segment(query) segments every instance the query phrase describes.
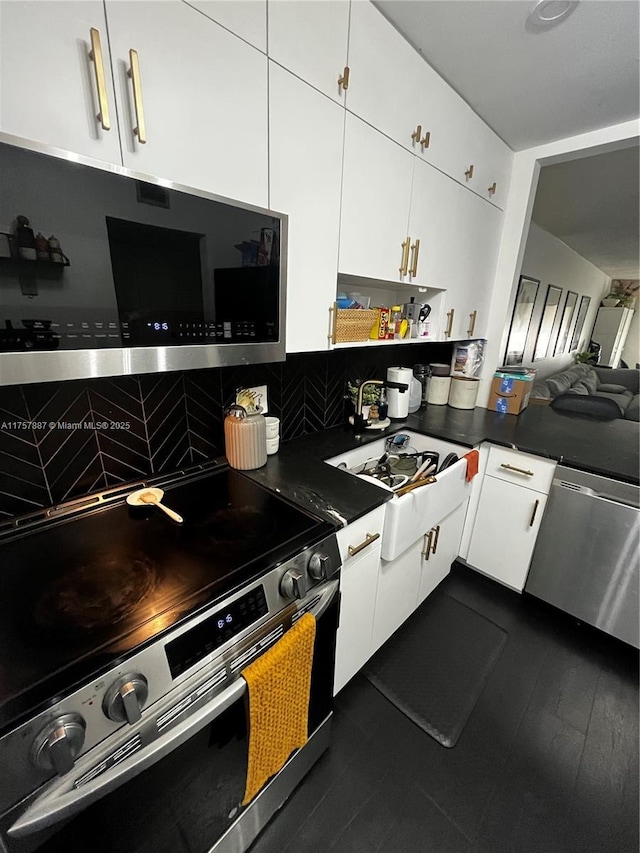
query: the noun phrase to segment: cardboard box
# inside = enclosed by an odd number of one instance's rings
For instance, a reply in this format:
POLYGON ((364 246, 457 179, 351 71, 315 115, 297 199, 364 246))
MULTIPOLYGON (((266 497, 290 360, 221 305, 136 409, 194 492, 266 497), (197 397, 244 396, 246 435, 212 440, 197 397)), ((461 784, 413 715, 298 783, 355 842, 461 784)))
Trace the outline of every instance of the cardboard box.
POLYGON ((520 369, 516 372, 504 371, 495 371, 492 383, 488 406, 488 410, 517 415, 527 407, 536 372, 534 368, 525 372, 520 369))

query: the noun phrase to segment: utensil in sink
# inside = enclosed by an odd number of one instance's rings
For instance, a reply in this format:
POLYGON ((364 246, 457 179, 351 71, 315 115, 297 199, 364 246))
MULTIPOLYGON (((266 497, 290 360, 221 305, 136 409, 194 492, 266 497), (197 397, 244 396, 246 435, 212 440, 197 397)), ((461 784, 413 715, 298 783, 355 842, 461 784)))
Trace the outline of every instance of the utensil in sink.
POLYGON ((438 467, 439 455, 437 452, 425 452, 423 455, 423 460, 413 477, 411 479, 411 483, 425 477, 436 473, 438 467))
POLYGON ((436 477, 432 476, 428 476, 414 482, 411 482, 395 491, 396 496, 402 496, 416 489, 436 482, 436 477))
POLYGON ((144 489, 140 489, 127 496, 126 500, 129 505, 134 506, 154 505, 158 507, 174 521, 178 523, 183 523, 184 519, 178 513, 166 506, 161 502, 165 492, 161 488, 149 487, 144 489))

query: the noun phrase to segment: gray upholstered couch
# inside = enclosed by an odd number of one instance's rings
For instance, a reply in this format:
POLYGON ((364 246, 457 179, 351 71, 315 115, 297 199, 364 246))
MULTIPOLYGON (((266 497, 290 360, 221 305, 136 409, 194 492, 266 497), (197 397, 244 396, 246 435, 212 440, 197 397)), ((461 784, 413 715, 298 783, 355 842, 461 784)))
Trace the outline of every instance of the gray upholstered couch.
POLYGON ((584 364, 577 364, 544 380, 536 381, 533 386, 531 397, 540 400, 551 401, 563 394, 601 397, 613 400, 620 409, 620 417, 629 420, 640 421, 640 371, 636 369, 618 368, 612 369, 584 364))

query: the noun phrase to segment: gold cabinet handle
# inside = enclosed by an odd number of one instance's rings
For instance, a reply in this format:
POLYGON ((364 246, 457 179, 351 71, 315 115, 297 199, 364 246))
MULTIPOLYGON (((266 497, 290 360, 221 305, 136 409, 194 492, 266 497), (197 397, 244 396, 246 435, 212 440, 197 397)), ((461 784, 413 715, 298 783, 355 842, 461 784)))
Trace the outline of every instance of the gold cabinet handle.
POLYGON ((468 337, 472 337, 474 332, 477 315, 477 311, 475 310, 469 314, 470 320, 470 325, 468 329, 468 337))
POLYGON ((331 332, 327 336, 330 342, 335 345, 336 344, 337 330, 337 323, 338 319, 337 312, 337 306, 335 302, 329 309, 330 316, 330 320, 331 332))
POLYGON ((420 139, 422 134, 422 129, 421 125, 418 125, 416 129, 411 135, 411 139, 415 142, 416 142, 420 143, 420 139))
POLYGON ((429 147, 430 143, 430 132, 426 132, 424 136, 420 141, 420 145, 421 145, 423 149, 429 147))
POLYGON ((348 88, 349 84, 350 70, 349 66, 345 66, 342 75, 338 79, 338 84, 345 92, 348 88))
POLYGON ((423 535, 423 549, 421 553, 422 557, 428 562, 432 549, 432 542, 433 530, 431 530, 427 533, 423 535))
POLYGON ((357 546, 348 545, 348 553, 350 557, 354 556, 366 548, 375 541, 380 538, 380 534, 378 533, 373 534, 367 533, 364 541, 357 546))
POLYGON ((401 275, 407 275, 408 271, 409 258, 409 254, 411 242, 409 236, 407 236, 406 240, 402 242, 402 254, 401 265, 399 271, 401 275))
POLYGON ((465 174, 467 180, 470 180, 473 176, 474 168, 473 164, 471 164, 464 174, 465 174))
POLYGON ((488 191, 489 195, 493 196, 495 194, 497 185, 495 181, 494 181, 492 185, 488 187, 488 191))
POLYGON ((530 520, 529 527, 533 527, 540 501, 536 500, 535 502, 530 520))
POLYGON ((444 333, 445 337, 450 337, 452 333, 453 327, 455 309, 451 309, 451 310, 447 312, 447 319, 448 317, 447 327, 444 333))
POLYGON ((420 240, 416 239, 414 244, 411 246, 412 256, 412 260, 411 267, 409 273, 412 277, 416 277, 418 268, 418 262, 420 246, 420 240))
POLYGON ((529 470, 519 468, 511 465, 507 463, 501 463, 500 467, 510 471, 516 472, 528 476, 534 476, 534 472, 529 470))
POLYGON ((132 79, 135 112, 137 125, 133 130, 134 134, 137 135, 139 143, 144 144, 147 142, 146 129, 144 115, 138 54, 136 50, 130 49, 129 53, 130 63, 130 67, 128 71, 128 77, 132 79))
POLYGON ((440 525, 435 526, 435 533, 433 542, 432 547, 432 553, 435 555, 437 551, 438 541, 439 539, 440 525))
POLYGON ((105 81, 103 57, 101 47, 100 35, 98 29, 92 28, 90 30, 91 49, 89 52, 89 59, 93 62, 96 87, 99 107, 99 111, 96 116, 103 130, 107 131, 111 128, 105 81))

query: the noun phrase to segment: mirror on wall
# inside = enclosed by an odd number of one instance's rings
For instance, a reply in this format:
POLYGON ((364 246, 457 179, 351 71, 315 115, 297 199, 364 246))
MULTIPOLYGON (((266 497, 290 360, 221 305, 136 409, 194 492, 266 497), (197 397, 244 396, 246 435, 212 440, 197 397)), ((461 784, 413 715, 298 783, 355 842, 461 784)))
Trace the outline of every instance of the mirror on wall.
POLYGON ((568 351, 569 336, 575 316, 578 294, 572 291, 568 291, 564 307, 555 349, 553 355, 559 355, 568 351))
POLYGON ((590 302, 590 297, 582 296, 580 302, 573 334, 571 339, 570 350, 576 350, 579 346, 583 328, 590 302))
POLYGON ((528 335, 540 281, 524 276, 520 276, 514 307, 504 363, 506 365, 517 365, 522 364, 525 347, 528 335))
POLYGON ((562 293, 562 289, 549 284, 548 286, 534 351, 534 361, 539 360, 553 354, 550 347, 552 335, 560 303, 562 293))

